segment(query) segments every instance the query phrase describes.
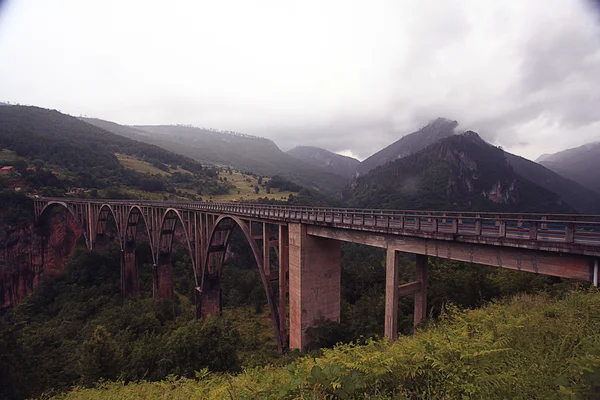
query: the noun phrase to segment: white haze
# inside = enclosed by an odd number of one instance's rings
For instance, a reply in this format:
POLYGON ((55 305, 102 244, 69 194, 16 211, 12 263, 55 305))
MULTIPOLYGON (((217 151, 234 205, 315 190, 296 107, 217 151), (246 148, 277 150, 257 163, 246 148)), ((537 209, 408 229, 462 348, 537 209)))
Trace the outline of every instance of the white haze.
POLYGON ((86 115, 128 124, 186 124, 238 131, 271 138, 285 151, 296 145, 315 145, 362 159, 438 116, 459 120, 461 129, 476 129, 485 139, 529 158, 600 139, 600 19, 591 2, 568 0, 325 1, 244 0, 204 1, 11 0, 0 7, 0 100, 54 108, 73 115, 86 115))

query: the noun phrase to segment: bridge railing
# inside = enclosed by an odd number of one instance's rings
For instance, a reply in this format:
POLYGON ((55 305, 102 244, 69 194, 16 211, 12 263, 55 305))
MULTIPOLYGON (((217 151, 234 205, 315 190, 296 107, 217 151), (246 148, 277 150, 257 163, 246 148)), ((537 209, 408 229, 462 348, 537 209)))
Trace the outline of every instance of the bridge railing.
POLYGON ((294 221, 312 224, 330 224, 340 227, 361 230, 430 234, 467 235, 494 238, 579 244, 600 246, 600 215, 563 214, 470 212, 367 209, 288 206, 236 203, 222 203, 133 200, 96 200, 53 198, 41 198, 42 201, 92 202, 99 204, 111 203, 153 206, 234 214, 249 217, 294 221))

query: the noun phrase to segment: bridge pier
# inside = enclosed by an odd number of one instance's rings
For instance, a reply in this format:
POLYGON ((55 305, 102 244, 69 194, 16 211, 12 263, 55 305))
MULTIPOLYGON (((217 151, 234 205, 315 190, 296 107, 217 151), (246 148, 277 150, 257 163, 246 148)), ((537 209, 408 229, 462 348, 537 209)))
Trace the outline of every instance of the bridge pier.
POLYGON ((399 261, 398 252, 393 248, 388 248, 386 259, 386 286, 385 319, 384 336, 396 341, 398 334, 398 306, 399 296, 414 294, 414 326, 417 327, 427 316, 427 293, 428 271, 428 256, 419 254, 416 254, 416 281, 398 286, 399 274, 399 261))
POLYGON ((157 263, 154 267, 153 286, 154 284, 153 297, 155 300, 168 299, 172 299, 174 290, 172 276, 171 253, 160 253, 158 257, 157 263))
POLYGON ((290 348, 303 350, 310 341, 305 332, 320 317, 339 322, 340 318, 341 286, 341 241, 311 236, 307 234, 306 224, 289 223, 289 307, 290 329, 289 338, 290 348))
POLYGON ((122 252, 122 257, 121 264, 122 262, 121 275, 122 291, 123 297, 130 295, 138 295, 140 290, 139 285, 138 271, 136 258, 135 243, 126 243, 122 252))

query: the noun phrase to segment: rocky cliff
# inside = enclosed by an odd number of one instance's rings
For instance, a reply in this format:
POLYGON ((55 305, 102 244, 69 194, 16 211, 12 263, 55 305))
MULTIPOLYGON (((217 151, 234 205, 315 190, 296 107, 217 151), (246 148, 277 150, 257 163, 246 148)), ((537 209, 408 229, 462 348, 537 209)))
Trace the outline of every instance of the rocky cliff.
POLYGON ((36 228, 33 221, 25 221, 15 224, 0 223, 0 310, 18 305, 44 277, 60 272, 64 266, 66 259, 73 250, 82 234, 82 229, 69 213, 54 213, 46 227, 36 228))

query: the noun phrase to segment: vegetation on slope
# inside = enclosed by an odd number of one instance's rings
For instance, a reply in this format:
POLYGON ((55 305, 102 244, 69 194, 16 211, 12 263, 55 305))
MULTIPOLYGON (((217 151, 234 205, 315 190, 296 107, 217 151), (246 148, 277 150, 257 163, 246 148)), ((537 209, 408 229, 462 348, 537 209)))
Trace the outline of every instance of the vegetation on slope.
POLYGON ((176 183, 166 177, 162 178, 149 174, 143 174, 124 167, 115 154, 128 155, 147 162, 159 170, 166 171, 181 169, 189 172, 190 179, 196 180, 207 192, 219 192, 221 184, 216 179, 216 173, 191 159, 168 151, 158 147, 116 135, 59 112, 35 107, 15 106, 0 107, 0 149, 11 152, 2 151, 3 165, 14 165, 24 179, 21 183, 30 187, 47 188, 49 192, 63 193, 70 187, 76 187, 102 189, 120 187, 131 187, 146 191, 165 191, 176 183), (44 182, 37 183, 27 179, 29 175, 44 182))
POLYGON ((334 153, 322 148, 311 146, 298 146, 286 152, 286 153, 307 163, 324 168, 341 176, 349 178, 353 178, 355 176, 357 167, 361 163, 356 159, 350 157, 334 153))
POLYGON ((519 175, 528 180, 542 187, 559 195, 565 202, 574 207, 577 212, 591 214, 600 212, 600 194, 564 176, 570 176, 566 174, 562 176, 544 166, 521 157, 505 152, 506 157, 508 162, 519 175))
POLYGON ((457 121, 453 121, 442 118, 438 118, 417 131, 406 135, 395 142, 377 152, 366 159, 357 167, 357 170, 362 176, 377 167, 420 151, 430 145, 454 134, 454 130, 458 125, 457 121))
POLYGON ((242 171, 250 171, 262 176, 273 176, 278 175, 314 191, 330 194, 334 194, 340 191, 346 182, 346 178, 332 173, 326 169, 305 163, 281 151, 273 141, 263 138, 231 132, 223 132, 207 129, 188 126, 175 125, 153 126, 136 126, 130 127, 96 119, 85 119, 85 121, 117 134, 160 146, 171 151, 187 156, 205 163, 234 167, 242 171))
POLYGON ((579 147, 568 149, 554 154, 542 156, 538 161, 543 165, 561 175, 565 177, 573 180, 597 193, 600 193, 600 178, 597 172, 600 167, 600 142, 586 144, 579 147))
MULTIPOLYGON (((195 322, 193 305, 194 283, 189 258, 182 246, 173 256, 173 276, 176 295, 174 302, 155 302, 151 300, 152 274, 150 250, 147 244, 138 243, 137 253, 142 293, 140 298, 122 299, 119 292, 119 250, 115 246, 106 253, 77 251, 68 263, 63 273, 55 278, 47 277, 20 306, 5 313, 0 320, 0 398, 17 399, 67 390, 73 385, 89 386, 101 379, 132 381, 144 380, 159 381, 171 375, 193 378, 202 370, 236 372, 242 368, 286 363, 295 356, 278 357, 264 292, 251 250, 241 234, 234 230, 228 261, 222 276, 224 319, 195 322)), ((382 253, 363 246, 344 246, 342 264, 342 324, 325 323, 312 330, 316 346, 330 346, 339 341, 347 342, 360 338, 379 338, 383 333, 385 271, 382 253)), ((429 286, 430 314, 435 318, 447 300, 465 307, 477 306, 499 295, 547 289, 561 292, 571 284, 559 279, 513 271, 432 260, 429 286)), ((406 297, 400 300, 399 324, 401 333, 410 333, 412 317, 412 298, 406 297)), ((401 282, 410 281, 414 275, 414 260, 405 257, 402 262, 401 282)))
POLYGON ((433 144, 419 152, 377 168, 366 175, 359 178, 344 194, 352 207, 368 207, 406 209, 469 210, 519 212, 568 212, 573 210, 559 196, 525 179, 516 173, 508 163, 502 150, 486 143, 475 132, 468 132, 464 134, 452 136, 433 144))
POLYGON ((172 378, 165 382, 153 383, 142 381, 138 383, 101 383, 94 389, 77 388, 65 396, 56 397, 64 400, 192 398, 213 399, 443 399, 471 398, 476 399, 506 399, 595 398, 600 392, 600 334, 600 294, 596 291, 590 293, 573 293, 558 301, 542 296, 523 295, 476 310, 460 310, 448 305, 438 320, 411 337, 404 337, 396 342, 370 341, 363 345, 346 344, 324 352, 317 358, 305 357, 285 367, 250 368, 237 375, 200 373, 195 380, 172 378))

